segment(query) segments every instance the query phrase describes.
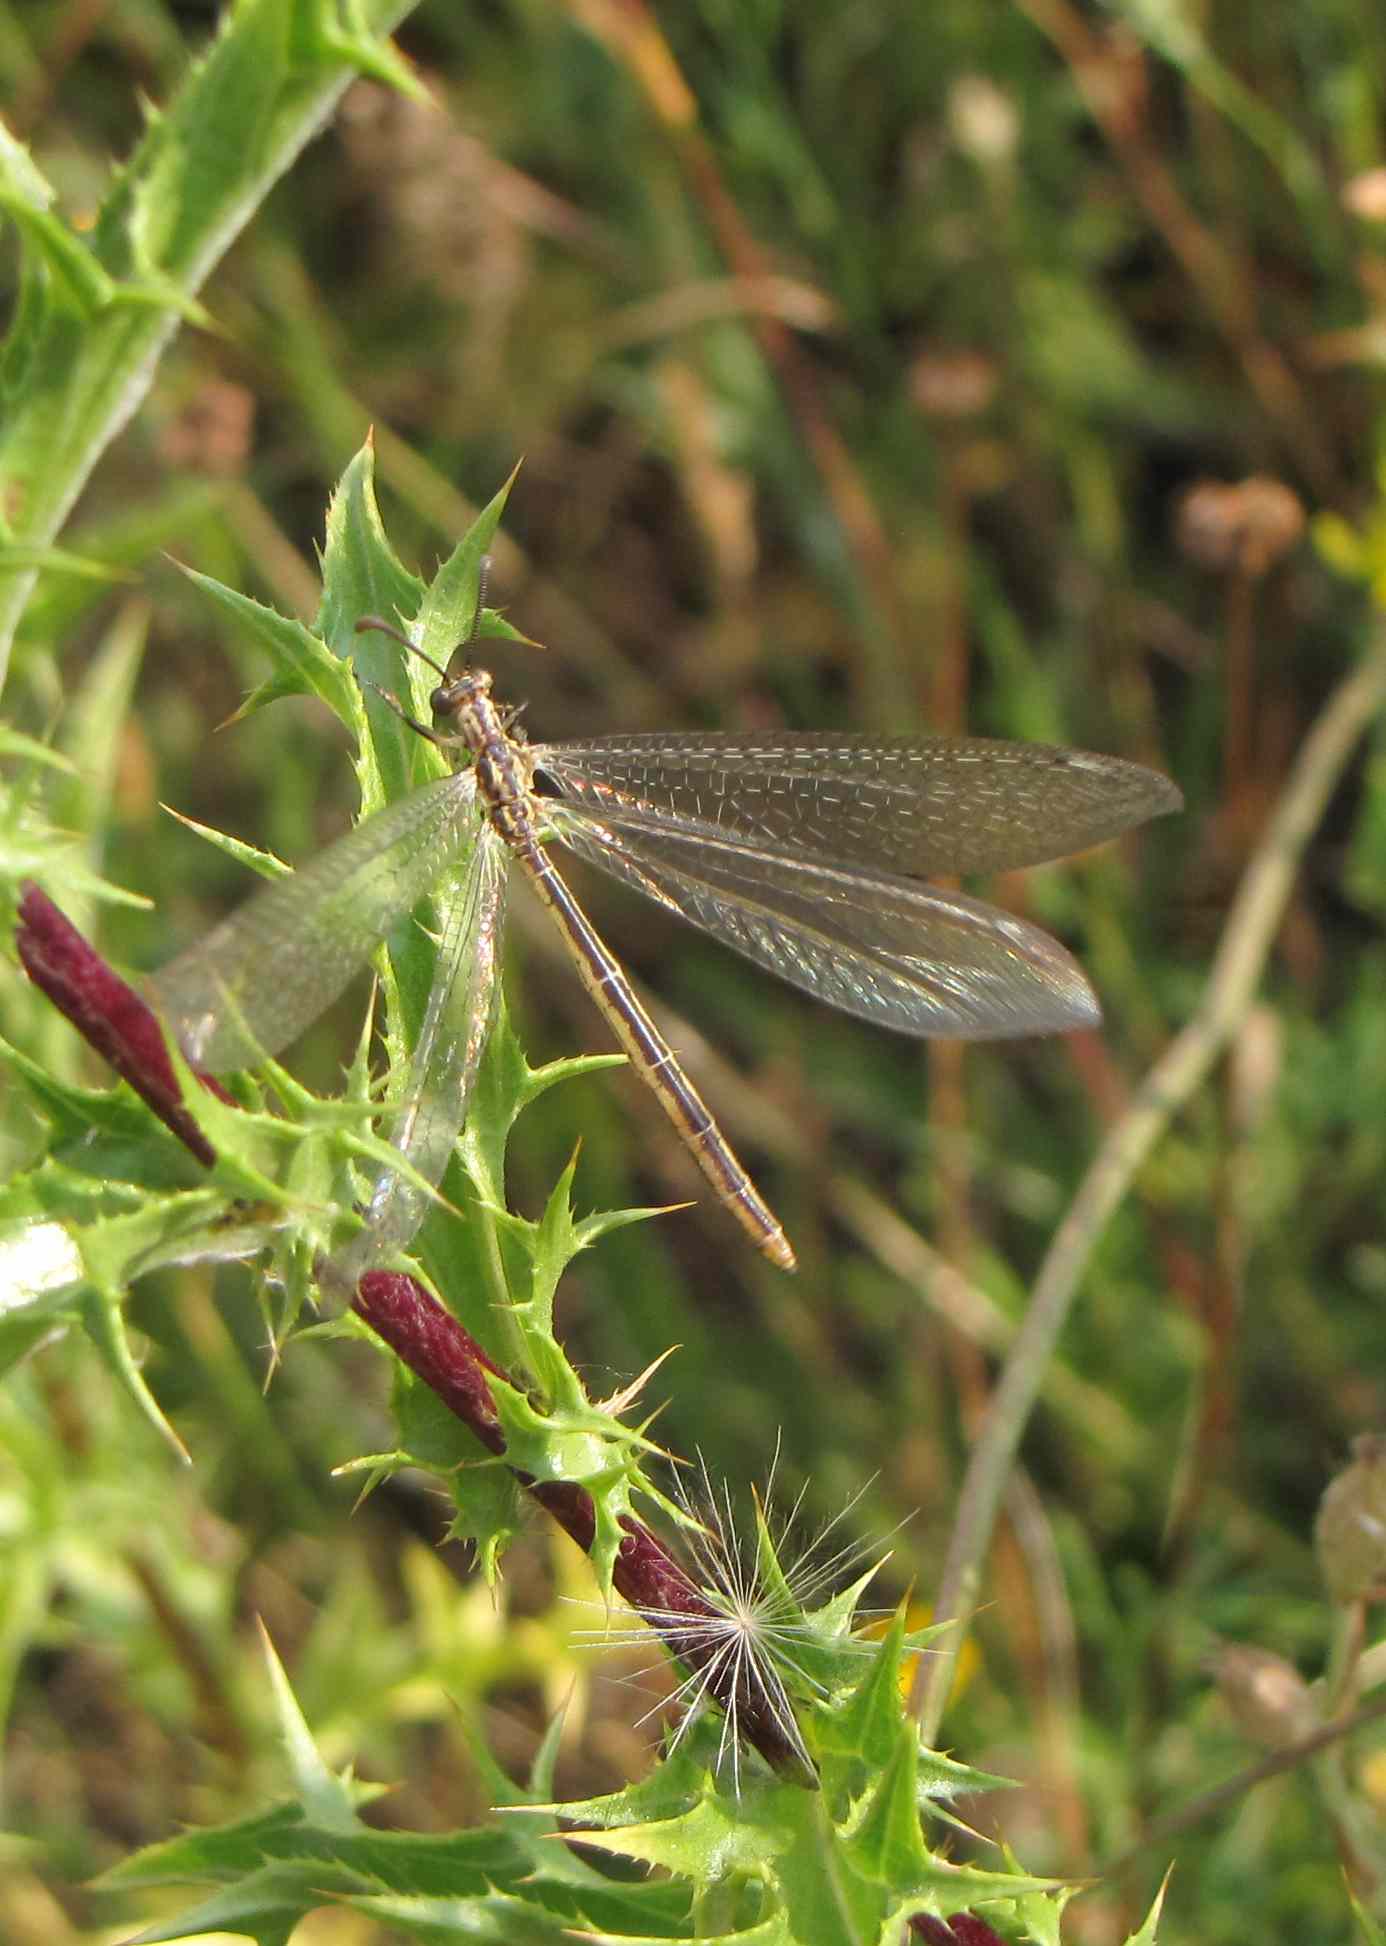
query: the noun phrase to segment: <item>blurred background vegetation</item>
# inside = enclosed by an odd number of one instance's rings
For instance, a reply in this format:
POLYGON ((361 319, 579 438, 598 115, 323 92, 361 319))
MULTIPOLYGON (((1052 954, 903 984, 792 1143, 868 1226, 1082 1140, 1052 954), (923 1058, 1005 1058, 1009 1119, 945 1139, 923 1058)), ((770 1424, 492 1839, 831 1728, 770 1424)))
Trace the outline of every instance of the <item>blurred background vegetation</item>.
MULTIPOLYGON (((581 879, 595 918, 655 998, 800 1250, 797 1280, 766 1269, 715 1211, 641 1088, 610 1074, 553 1093, 513 1142, 513 1201, 531 1213, 578 1141, 580 1207, 698 1199, 697 1207, 604 1239, 559 1293, 562 1334, 602 1393, 669 1348, 659 1437, 739 1481, 763 1476, 774 1446, 812 1524, 873 1476, 858 1519, 895 1537, 884 1595, 931 1588, 992 1365, 974 1293, 1010 1319, 1100 1135, 1199 995, 1231 896, 1315 711, 1363 648, 1383 461, 1380 372, 1386 353, 1386 15, 1358 0, 1253 7, 729 0, 425 0, 399 36, 435 106, 358 85, 202 292, 220 332, 183 330, 64 538, 135 573, 130 588, 45 584, 19 654, 8 720, 38 734, 87 707, 96 760, 63 810, 109 877, 155 904, 88 915, 118 965, 154 967, 244 895, 247 876, 172 821, 161 803, 301 860, 346 826, 352 807, 348 755, 323 710, 290 701, 216 735, 264 666, 175 572, 170 554, 308 619, 328 490, 372 424, 391 538, 426 573, 522 456, 491 596, 539 644, 495 659, 534 736, 695 725, 970 731, 1067 741, 1151 761, 1179 780, 1188 812, 1090 858, 990 889, 1073 944, 1105 1001, 1101 1033, 973 1051, 916 1048, 816 1008, 648 908, 581 879)), ((1084 1876, 1260 1752, 1211 1663, 1232 1646, 1323 1671, 1335 1629, 1311 1549, 1318 1496, 1383 1408, 1386 752, 1356 762, 1310 847, 1264 991, 1223 1068, 1164 1139, 1099 1248, 1024 1452, 946 1746, 1025 1787, 985 1813, 1032 1871, 1084 1876)), ((573 1642, 581 1568, 542 1534, 512 1555, 498 1609, 474 1582, 426 1480, 355 1502, 333 1466, 386 1438, 382 1364, 333 1343, 296 1346, 273 1374, 249 1274, 201 1270, 145 1280, 131 1299, 149 1383, 194 1456, 183 1470, 75 1337, 33 1359, 0 1402, 0 1490, 9 1536, 0 1687, 11 1685, 0 1938, 91 1938, 119 1909, 81 1883, 140 1843, 262 1803, 278 1776, 252 1616, 264 1615, 329 1758, 398 1784, 379 1816, 443 1830, 482 1808, 469 1724, 518 1772, 565 1696, 564 1789, 611 1789, 645 1762, 644 1706, 573 1642)), ((150 0, 0 5, 0 99, 77 223, 212 27, 215 9, 150 0)), ((1179 1859, 1162 1939, 1346 1939, 1343 1860, 1371 1875, 1305 1777, 1267 1782, 1137 1861, 1070 1911, 1072 1937, 1101 1943, 1136 1923, 1171 1853, 1179 1859)), ((520 895, 508 935, 509 1004, 532 1059, 605 1045, 602 1027, 520 895)), ((11 966, 2 977, 5 1032, 96 1078, 11 966)), ((359 1020, 359 994, 308 1038, 296 1071, 332 1089, 359 1020)), ((1386 1751, 1367 1740, 1346 1763, 1358 1804, 1386 1809, 1386 1751)), ((11 1096, 5 1140, 23 1158, 29 1109, 11 1096)))

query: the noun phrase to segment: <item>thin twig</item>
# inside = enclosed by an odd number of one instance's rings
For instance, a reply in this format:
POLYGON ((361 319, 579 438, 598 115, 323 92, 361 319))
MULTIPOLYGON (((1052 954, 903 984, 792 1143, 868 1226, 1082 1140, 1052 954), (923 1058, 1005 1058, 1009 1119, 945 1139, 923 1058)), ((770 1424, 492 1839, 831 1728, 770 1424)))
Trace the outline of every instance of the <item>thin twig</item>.
POLYGON ((1330 1720, 1309 1735, 1262 1758, 1173 1813, 1149 1824, 1138 1843, 1131 1846, 1103 1868, 1102 1876, 1109 1879, 1125 1869, 1153 1845, 1163 1843, 1205 1821, 1228 1804, 1236 1802, 1265 1780, 1298 1767, 1320 1752, 1386 1715, 1386 1696, 1380 1696, 1348 1716, 1330 1720))
MULTIPOLYGON (((952 1537, 935 1603, 935 1620, 955 1619, 975 1606, 981 1573, 1009 1473, 1076 1291, 1103 1228, 1171 1119, 1196 1091, 1250 1009, 1285 909, 1302 854, 1360 737, 1386 701, 1386 624, 1379 624, 1369 654, 1330 698, 1303 744, 1273 816, 1241 880, 1199 1010, 1150 1071, 1121 1120, 1111 1128, 1049 1249, 964 1478, 952 1537)), ((961 1630, 942 1636, 937 1654, 922 1660, 913 1699, 927 1743, 934 1741, 949 1688, 961 1630)))
MULTIPOLYGON (((879 1263, 917 1296, 923 1310, 930 1312, 947 1328, 1000 1359, 1014 1344, 1020 1325, 897 1213, 882 1196, 860 1179, 841 1171, 828 1178, 825 1194, 833 1215, 879 1263)), ((1056 1411, 1119 1464, 1136 1463, 1150 1436, 1112 1395, 1058 1362, 1045 1376, 1045 1394, 1056 1411)))

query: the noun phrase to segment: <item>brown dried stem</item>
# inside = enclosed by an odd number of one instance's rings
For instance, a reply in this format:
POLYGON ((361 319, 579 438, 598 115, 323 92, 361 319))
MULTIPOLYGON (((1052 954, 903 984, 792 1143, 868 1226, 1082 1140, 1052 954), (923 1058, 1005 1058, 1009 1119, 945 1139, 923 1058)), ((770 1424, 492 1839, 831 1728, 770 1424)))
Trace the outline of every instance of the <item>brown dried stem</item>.
MULTIPOLYGON (((976 1605, 982 1570, 1011 1469, 1078 1286, 1102 1231, 1149 1153, 1176 1113, 1193 1096, 1248 1014, 1289 899, 1300 859, 1354 749, 1386 701, 1386 623, 1379 623, 1368 654, 1331 697, 1305 740, 1234 900, 1201 1005, 1147 1075, 1122 1117, 1111 1127, 1050 1246, 967 1468, 934 1609, 937 1622, 966 1616, 976 1605)), ((936 1736, 963 1631, 953 1629, 940 1638, 939 1653, 921 1662, 913 1700, 927 1742, 936 1736)))

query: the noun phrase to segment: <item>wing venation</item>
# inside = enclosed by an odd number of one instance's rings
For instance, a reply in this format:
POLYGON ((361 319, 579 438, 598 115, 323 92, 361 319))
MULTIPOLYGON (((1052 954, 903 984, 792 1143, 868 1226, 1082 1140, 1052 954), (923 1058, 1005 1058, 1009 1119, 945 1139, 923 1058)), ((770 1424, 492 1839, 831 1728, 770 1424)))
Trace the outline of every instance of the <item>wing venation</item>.
POLYGON ((1180 792, 1161 774, 1126 760, 1047 745, 970 738, 886 739, 818 733, 753 735, 738 732, 695 736, 625 735, 536 747, 535 765, 563 797, 596 812, 626 813, 658 823, 684 823, 749 842, 849 863, 875 864, 904 877, 1016 869, 1080 851, 1180 805, 1180 792))
POLYGON ((883 873, 856 871, 699 831, 651 830, 643 821, 618 814, 599 815, 575 804, 553 806, 553 831, 573 851, 814 997, 851 1014, 911 1035, 983 1038, 1064 1031, 1096 1022, 1100 1010, 1083 972, 1064 948, 1038 928, 977 900, 883 873))

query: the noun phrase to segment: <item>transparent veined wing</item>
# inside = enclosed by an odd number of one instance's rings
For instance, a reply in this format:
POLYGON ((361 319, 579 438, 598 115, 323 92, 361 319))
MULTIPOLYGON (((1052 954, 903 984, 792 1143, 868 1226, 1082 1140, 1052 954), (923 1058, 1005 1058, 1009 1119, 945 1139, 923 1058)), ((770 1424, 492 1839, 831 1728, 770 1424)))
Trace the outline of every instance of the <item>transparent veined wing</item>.
MULTIPOLYGON (((389 1105, 398 1111, 389 1126, 392 1145, 423 1181, 435 1187, 441 1181, 468 1112, 475 1079, 494 1016, 509 853, 488 826, 479 831, 465 868, 435 889, 435 900, 443 912, 434 976, 422 1025, 403 1084, 391 1091, 389 1105)), ((368 1198, 365 1229, 333 1259, 330 1267, 349 1289, 363 1273, 407 1247, 423 1221, 431 1200, 417 1182, 388 1166, 379 1171, 368 1198)))
POLYGON ((289 1044, 339 995, 391 927, 418 903, 477 824, 475 775, 467 770, 429 784, 362 823, 300 870, 264 888, 201 941, 163 968, 150 983, 152 1002, 174 1030, 188 1058, 211 1073, 249 1065, 289 1044))
POLYGON ((880 872, 866 872, 726 838, 706 828, 650 827, 641 815, 597 814, 580 805, 555 803, 550 808, 553 833, 580 856, 677 913, 785 980, 841 1010, 908 1034, 982 1038, 1056 1032, 1093 1024, 1100 1016, 1096 999, 1082 971, 1062 946, 1034 926, 976 900, 880 872))
POLYGON ((686 822, 778 849, 876 865, 907 877, 1020 868, 1084 849, 1181 804, 1180 792, 1166 777, 1126 760, 1051 746, 974 738, 888 739, 820 733, 734 733, 679 736, 633 734, 536 747, 535 764, 564 797, 596 811, 643 813, 659 824, 686 822))

